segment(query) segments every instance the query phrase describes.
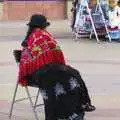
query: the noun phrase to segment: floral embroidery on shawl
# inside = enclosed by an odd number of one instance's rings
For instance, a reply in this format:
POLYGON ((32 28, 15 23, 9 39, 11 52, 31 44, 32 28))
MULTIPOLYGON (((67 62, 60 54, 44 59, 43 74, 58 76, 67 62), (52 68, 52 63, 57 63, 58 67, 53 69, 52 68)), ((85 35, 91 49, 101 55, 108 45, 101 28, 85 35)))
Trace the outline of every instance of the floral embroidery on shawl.
POLYGON ((32 34, 30 36, 27 41, 28 46, 27 48, 23 48, 22 55, 22 57, 20 61, 19 78, 19 83, 23 86, 27 86, 27 82, 25 78, 25 76, 27 76, 31 75, 36 71, 42 68, 47 64, 52 63, 56 63, 65 64, 64 56, 59 46, 52 36, 46 31, 44 30, 38 30, 40 31, 34 30, 32 34))

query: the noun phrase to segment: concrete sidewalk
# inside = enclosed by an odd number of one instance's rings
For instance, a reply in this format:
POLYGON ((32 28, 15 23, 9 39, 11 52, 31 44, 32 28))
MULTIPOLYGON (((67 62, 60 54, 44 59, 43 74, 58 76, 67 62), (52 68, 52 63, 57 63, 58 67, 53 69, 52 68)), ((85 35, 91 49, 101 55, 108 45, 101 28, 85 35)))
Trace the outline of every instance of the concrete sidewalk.
MULTIPOLYGON (((5 21, 1 22, 0 23, 0 35, 1 37, 6 36, 24 36, 26 33, 28 27, 25 25, 29 22, 27 21, 9 21, 3 22, 5 21)), ((67 20, 62 20, 50 21, 51 25, 48 27, 48 31, 49 31, 56 37, 62 38, 66 37, 70 37, 71 36, 70 21, 71 20, 65 19, 67 20)))
MULTIPOLYGON (((96 44, 96 41, 91 41, 85 40, 85 39, 78 42, 75 42, 70 39, 58 39, 58 41, 62 48, 66 57, 67 62, 76 68, 80 70, 82 76, 88 88, 92 101, 92 102, 97 108, 98 109, 94 112, 90 113, 86 113, 86 120, 120 120, 120 87, 120 58, 119 54, 120 48, 118 43, 109 43, 105 42, 101 44, 96 44)), ((6 38, 10 40, 6 40, 5 36, 4 39, 0 44, 0 53, 1 57, 0 62, 0 75, 2 79, 1 78, 0 85, 0 120, 9 120, 8 115, 10 108, 11 101, 13 96, 14 89, 17 77, 18 69, 15 63, 14 59, 12 55, 12 50, 20 47, 20 41, 12 41, 12 39, 8 37, 6 38)), ((28 103, 25 101, 16 104, 13 112, 13 116, 12 120, 35 120, 31 110, 28 103)), ((40 120, 44 120, 44 112, 43 108, 39 108, 37 109, 40 119, 40 120)), ((19 90, 17 98, 22 97, 26 97, 26 94, 23 88, 19 88, 19 90)), ((31 93, 34 95, 36 91, 34 90, 36 89, 30 89, 31 93)), ((40 97, 40 101, 42 104, 42 97, 40 97)))
MULTIPOLYGON (((95 112, 90 113, 86 113, 86 120, 120 120, 120 64, 120 54, 119 56, 120 47, 119 43, 111 42, 113 43, 104 42, 97 44, 95 40, 81 39, 76 42, 72 40, 71 33, 69 26, 69 22, 66 20, 61 21, 51 21, 51 26, 49 29, 56 37, 63 50, 68 64, 73 66, 80 71, 83 78, 88 88, 92 101, 95 105, 97 109, 95 112)), ((27 29, 25 25, 28 21, 21 21, 17 22, 8 22, 0 23, 0 78, 1 76, 0 85, 0 120, 9 120, 8 116, 13 95, 15 84, 17 79, 18 69, 13 57, 12 52, 15 48, 16 49, 20 48, 21 39, 22 40, 27 29)), ((13 116, 12 120, 35 120, 31 110, 27 101, 25 101, 16 104, 13 112, 13 116)), ((44 111, 43 107, 37 109, 40 119, 40 120, 44 120, 44 111)), ((20 87, 18 93, 17 98, 22 97, 26 97, 26 94, 23 88, 20 87)), ((36 89, 30 89, 32 95, 36 94, 36 89)), ((42 103, 42 97, 40 97, 38 102, 42 103)))

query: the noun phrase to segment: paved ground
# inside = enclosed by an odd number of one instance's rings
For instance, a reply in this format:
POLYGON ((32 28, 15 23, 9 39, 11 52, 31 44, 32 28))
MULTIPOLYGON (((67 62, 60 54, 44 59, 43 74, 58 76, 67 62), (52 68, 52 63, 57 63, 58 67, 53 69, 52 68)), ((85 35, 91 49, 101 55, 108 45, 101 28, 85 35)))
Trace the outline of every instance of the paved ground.
MULTIPOLYGON (((28 21, 1 21, 0 24, 0 36, 4 37, 11 36, 21 36, 25 35, 26 32, 28 27, 27 27, 26 23, 27 25, 28 21)), ((70 35, 70 28, 67 26, 70 26, 70 19, 68 20, 64 20, 50 21, 49 19, 49 21, 51 24, 48 28, 54 35, 60 38, 63 38, 63 36, 65 37, 69 37, 70 35)))
MULTIPOLYGON (((90 113, 86 113, 86 120, 120 120, 120 114, 119 116, 120 110, 120 54, 119 56, 120 47, 119 43, 114 42, 110 43, 106 42, 102 42, 98 45, 95 40, 81 39, 77 42, 73 41, 71 36, 70 29, 66 26, 69 24, 66 20, 64 21, 53 22, 54 27, 49 28, 50 31, 54 33, 55 36, 62 48, 66 57, 67 62, 76 68, 80 70, 82 76, 88 88, 93 104, 95 104, 97 108, 98 109, 94 112, 90 113), (62 35, 63 37, 60 36, 62 35)), ((2 26, 2 29, 0 29, 4 34, 0 34, 0 78, 1 76, 0 85, 0 120, 9 120, 8 117, 9 110, 12 97, 17 77, 17 74, 18 70, 13 57, 12 53, 13 49, 19 48, 21 40, 23 40, 24 33, 26 30, 25 23, 27 22, 19 22, 9 23, 9 22, 5 24, 1 23, 0 22, 0 26, 2 26), (3 27, 5 31, 3 32, 3 27)), ((24 101, 16 104, 14 109, 13 116, 12 120, 34 120, 34 117, 30 108, 28 102, 24 101)), ((43 108, 38 108, 37 110, 40 117, 40 120, 44 120, 44 112, 43 108)), ((17 98, 26 96, 24 89, 20 87, 19 90, 17 98)), ((36 93, 36 89, 30 89, 30 90, 33 95, 36 93)), ((40 96, 39 101, 42 102, 42 98, 40 96)))

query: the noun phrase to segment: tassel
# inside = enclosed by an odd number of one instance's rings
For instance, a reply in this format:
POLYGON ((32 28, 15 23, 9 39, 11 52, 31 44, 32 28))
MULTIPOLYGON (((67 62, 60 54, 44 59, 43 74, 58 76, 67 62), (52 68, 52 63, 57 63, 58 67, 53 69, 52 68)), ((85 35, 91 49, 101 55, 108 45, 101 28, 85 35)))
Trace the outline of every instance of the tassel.
POLYGON ((50 63, 52 62, 51 51, 50 50, 46 52, 46 56, 49 64, 50 63))
POLYGON ((31 75, 32 71, 32 61, 30 61, 29 66, 29 75, 31 75))
POLYGON ((54 49, 52 52, 53 58, 53 62, 57 62, 56 53, 54 49))
POLYGON ((39 68, 40 68, 44 65, 43 56, 44 55, 40 55, 39 60, 39 68))
POLYGON ((39 70, 40 63, 39 62, 39 58, 37 58, 36 63, 36 70, 39 70))
POLYGON ((43 54, 44 64, 45 65, 49 63, 46 52, 43 54))

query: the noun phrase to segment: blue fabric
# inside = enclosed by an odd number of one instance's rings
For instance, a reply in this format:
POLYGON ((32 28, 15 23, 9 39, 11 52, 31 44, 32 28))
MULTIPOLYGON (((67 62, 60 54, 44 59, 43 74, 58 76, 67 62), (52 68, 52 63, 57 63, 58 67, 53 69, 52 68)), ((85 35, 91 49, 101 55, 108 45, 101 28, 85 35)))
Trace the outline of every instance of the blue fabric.
POLYGON ((120 42, 120 30, 118 30, 110 32, 110 35, 111 39, 115 40, 119 40, 120 42))

